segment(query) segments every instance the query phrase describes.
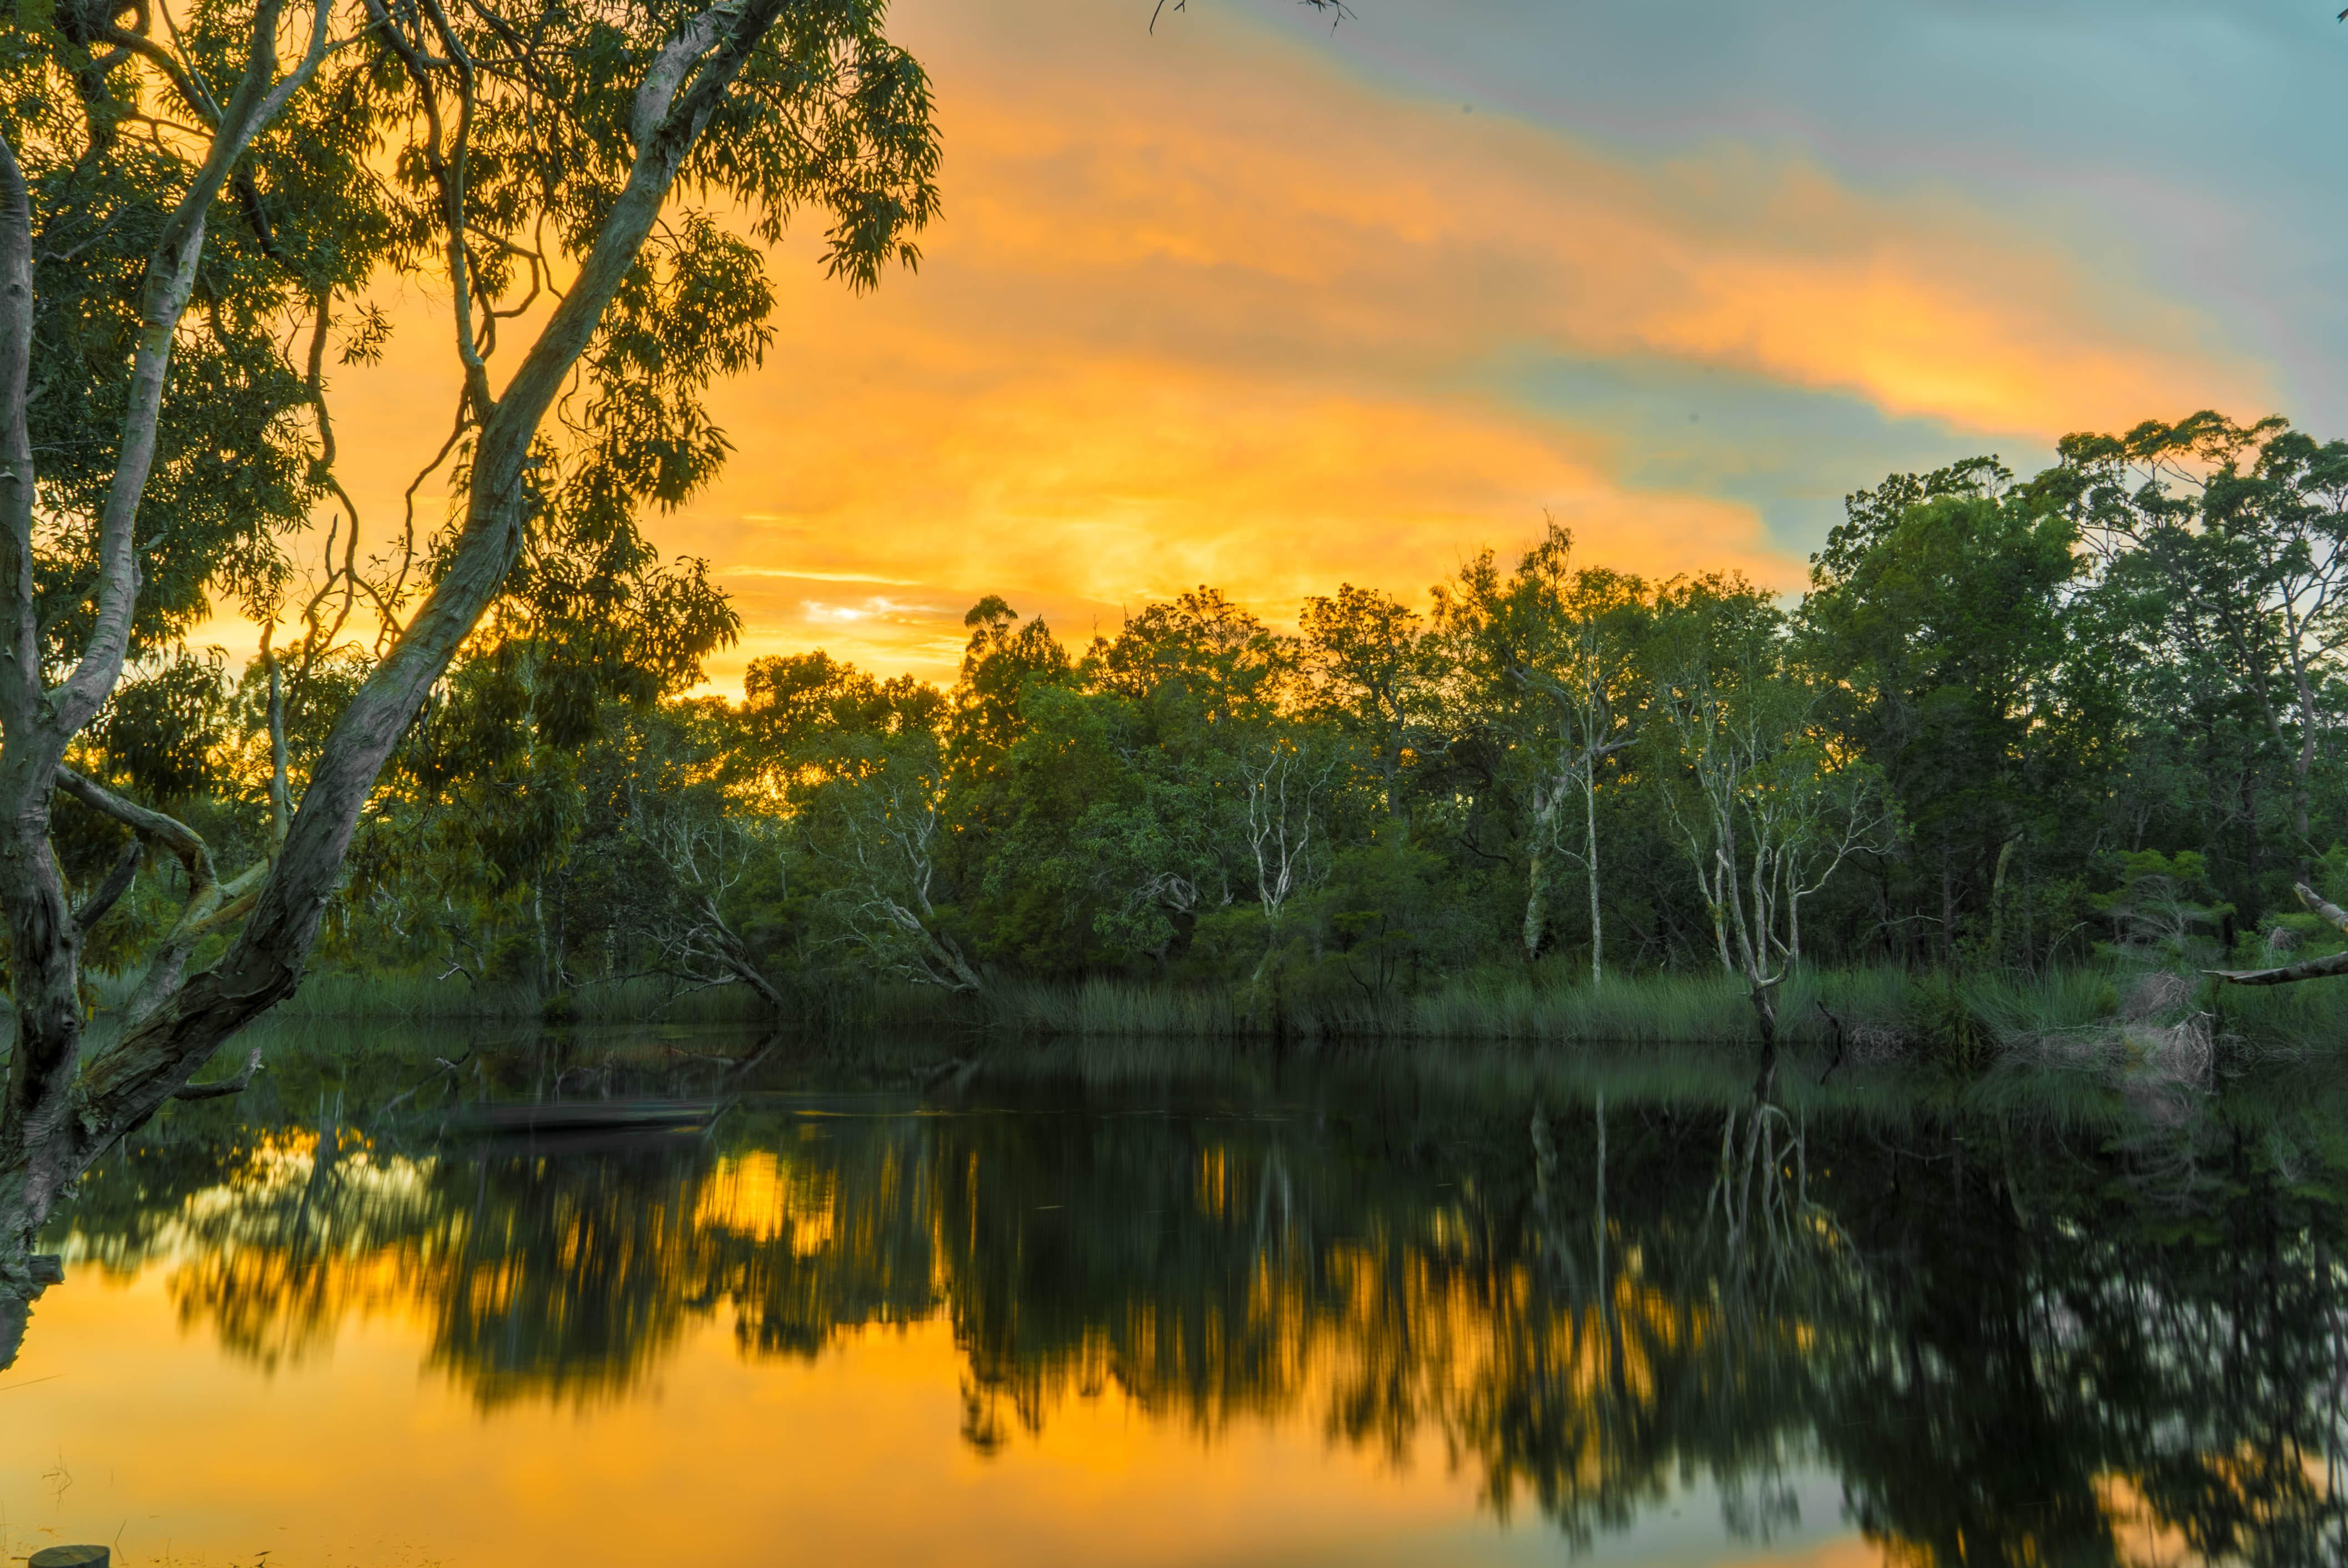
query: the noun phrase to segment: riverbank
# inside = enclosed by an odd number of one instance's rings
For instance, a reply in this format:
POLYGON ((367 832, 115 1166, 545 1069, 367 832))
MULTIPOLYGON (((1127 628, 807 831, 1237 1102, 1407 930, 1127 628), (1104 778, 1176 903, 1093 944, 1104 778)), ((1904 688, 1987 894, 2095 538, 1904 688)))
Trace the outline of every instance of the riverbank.
MULTIPOLYGON (((1262 989, 1103 978, 1076 982, 1006 981, 976 997, 886 984, 806 997, 789 1023, 845 1031, 965 1032, 1044 1039, 1156 1040, 1331 1039, 1385 1042, 1745 1046, 1756 1040, 1756 1021, 1743 982, 1723 974, 1655 973, 1591 979, 1537 971, 1497 970, 1468 974, 1422 991, 1274 997, 1262 989)), ((2197 974, 2114 962, 2029 975, 1907 970, 1892 967, 1803 970, 1787 979, 1776 999, 1780 1042, 1850 1061, 1917 1061, 1972 1069, 2019 1052, 2054 1065, 2301 1054, 2329 1050, 2348 1034, 2348 983, 2254 989, 2220 986, 2197 974)), ((467 1023, 743 1023, 769 1021, 747 989, 676 990, 647 979, 589 987, 550 999, 529 987, 327 972, 312 976, 276 1015, 285 1019, 467 1023)))

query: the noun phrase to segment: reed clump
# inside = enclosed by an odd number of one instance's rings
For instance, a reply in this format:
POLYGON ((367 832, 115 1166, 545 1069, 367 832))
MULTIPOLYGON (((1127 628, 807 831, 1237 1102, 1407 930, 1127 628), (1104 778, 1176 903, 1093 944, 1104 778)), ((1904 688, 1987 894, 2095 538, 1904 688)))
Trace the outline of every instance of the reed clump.
POLYGON ((732 1022, 756 1018, 755 997, 737 989, 684 990, 648 978, 595 984, 550 995, 527 983, 489 981, 477 984, 460 977, 444 980, 428 974, 363 974, 326 970, 308 975, 294 996, 274 1010, 278 1017, 316 1020, 367 1020, 419 1022, 571 1023, 732 1022))

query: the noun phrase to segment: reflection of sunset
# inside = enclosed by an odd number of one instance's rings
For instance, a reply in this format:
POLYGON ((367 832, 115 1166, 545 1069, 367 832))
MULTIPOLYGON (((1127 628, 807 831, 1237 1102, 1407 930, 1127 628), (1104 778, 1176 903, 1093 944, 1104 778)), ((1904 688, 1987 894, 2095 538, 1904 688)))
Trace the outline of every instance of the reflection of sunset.
POLYGON ((784 1244, 796 1255, 808 1255, 832 1243, 835 1237, 835 1194, 828 1174, 789 1168, 772 1152, 757 1151, 721 1162, 701 1184, 692 1220, 695 1227, 727 1232, 757 1244, 784 1244))
MULTIPOLYGON (((1548 511, 1577 530, 1588 559, 1652 574, 1732 565, 1787 588, 1844 490, 1879 477, 1893 457, 1862 452, 1808 501, 1797 538, 1773 536, 1744 487, 1784 460, 1778 440, 1710 424, 1626 432, 1606 403, 1535 395, 1523 378, 1552 364, 1677 376, 1750 404, 1849 402, 1877 419, 1919 421, 1941 446, 2017 448, 2212 403, 2252 413, 2273 395, 2266 369, 2224 348, 2203 314, 2032 229, 1923 187, 1858 189, 1795 157, 1723 145, 1647 156, 1542 124, 1398 95, 1348 71, 1346 41, 1300 44, 1210 9, 1150 38, 1118 6, 956 9, 910 0, 892 23, 936 78, 946 142, 946 219, 925 236, 923 267, 856 300, 819 276, 805 235, 777 252, 778 339, 761 369, 719 388, 716 415, 738 450, 715 489, 651 528, 664 548, 707 557, 746 617, 745 643, 714 671, 730 687, 747 657, 819 647, 875 668, 944 675, 960 652, 962 610, 992 590, 1077 639, 1147 601, 1211 581, 1276 622, 1344 579, 1416 595, 1475 548, 1529 538, 1548 511)), ((448 425, 438 318, 411 296, 383 367, 339 374, 347 480, 378 539, 396 525, 404 486, 448 425)), ((438 479, 425 488, 426 518, 439 518, 438 479)))
MULTIPOLYGON (((1303 1118, 778 1110, 751 1100, 715 1136, 472 1147, 284 1130, 220 1143, 165 1142, 98 1176, 65 1238, 72 1275, 46 1297, 0 1435, 0 1479, 98 1454, 161 1535, 238 1551, 209 1496, 237 1497, 236 1522, 283 1522, 286 1559, 431 1560, 454 1545, 533 1561, 610 1561, 650 1540, 753 1559, 787 1533, 796 1551, 875 1562, 996 1561, 1291 1562, 1318 1554, 1422 1563, 1553 1556, 1563 1536, 1630 1563, 1721 1562, 1820 1568, 2073 1559, 2085 1543, 2114 1542, 2130 1568, 2168 1563, 2216 1501, 2279 1542, 2322 1524, 2333 1506, 2317 1450, 2281 1433, 2333 1367, 2322 1318, 2230 1326, 2276 1338, 2271 1407, 2214 1409, 2189 1386, 2146 1391, 2129 1358, 2209 1334, 2211 1310, 2137 1254, 2098 1255, 2062 1230, 2023 1233, 2012 1269, 1952 1279, 1883 1266, 1903 1233, 1846 1231, 1853 1194, 1883 1187, 1873 1128, 1809 1153, 1818 1209, 1797 1197, 1801 1164, 1720 1165, 1710 1111, 1607 1164, 1605 1196, 1535 1158, 1511 1106, 1499 1126, 1451 1122, 1463 1163, 1400 1168, 1303 1118), (2044 1310, 2053 1297, 2089 1307, 2106 1271, 2133 1282, 2107 1321, 2044 1310), (104 1417, 149 1379, 160 1389, 134 1434, 104 1417), (227 1480, 221 1456, 283 1451, 264 1474, 227 1480), (2010 1348, 1989 1375, 1959 1352, 1984 1333, 2010 1348), (2155 1464, 2112 1434, 2173 1429, 2155 1464), (445 1497, 445 1514, 418 1521, 400 1498, 445 1497), (1739 1243, 1746 1220, 1776 1211, 1771 1235, 1739 1243)), ((1556 1147, 1588 1150, 1592 1126, 1552 1105, 1556 1147)))

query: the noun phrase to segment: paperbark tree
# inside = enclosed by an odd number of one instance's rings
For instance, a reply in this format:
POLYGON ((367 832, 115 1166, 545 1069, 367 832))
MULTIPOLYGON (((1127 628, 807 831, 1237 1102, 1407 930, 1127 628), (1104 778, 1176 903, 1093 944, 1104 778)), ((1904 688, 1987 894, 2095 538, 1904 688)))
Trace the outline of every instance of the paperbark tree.
POLYGON ((1890 849, 1897 831, 1896 814, 1870 771, 1838 757, 1813 733, 1817 697, 1803 671, 1787 664, 1784 616, 1763 591, 1735 578, 1708 578, 1673 586, 1660 597, 1663 626, 1653 656, 1655 702, 1672 764, 1684 776, 1665 787, 1663 800, 1709 913, 1720 963, 1746 981, 1762 1036, 1765 1082, 1774 1063, 1776 1032, 1776 989, 1800 958, 1799 908, 1853 853, 1890 849))
POLYGON ((983 990, 983 979, 942 920, 939 897, 948 767, 935 733, 915 729, 898 733, 848 736, 835 744, 796 804, 798 835, 804 849, 829 884, 823 900, 834 916, 841 941, 862 952, 884 973, 965 994, 983 990))
MULTIPOLYGON (((209 110, 207 35, 124 30, 102 6, 65 8, 30 70, 77 84, 93 130, 83 150, 49 122, 0 119, 0 874, 17 1029, 0 1115, 0 1291, 38 1286, 29 1242, 69 1183, 187 1084, 221 1044, 296 987, 363 809, 398 738, 501 590, 543 517, 561 515, 623 558, 641 548, 631 518, 644 505, 678 503, 706 477, 726 448, 696 401, 709 378, 756 361, 766 300, 756 248, 670 206, 680 190, 730 201, 770 241, 798 206, 829 210, 829 266, 854 286, 870 285, 935 210, 936 146, 921 69, 880 34, 876 8, 845 0, 624 1, 587 10, 481 0, 452 12, 435 0, 319 0, 297 26, 276 0, 260 0, 242 27, 242 71, 224 106, 209 110), (207 231, 232 199, 250 231, 297 225, 299 146, 262 157, 270 135, 352 135, 352 116, 390 147, 366 167, 376 183, 370 220, 338 237, 446 286, 463 395, 446 456, 460 458, 461 517, 427 554, 410 547, 384 578, 357 569, 353 520, 335 559, 342 592, 374 599, 387 644, 295 789, 278 744, 275 840, 260 864, 222 883, 201 836, 61 767, 122 678, 141 608, 141 510, 171 398, 204 395, 172 382, 171 357, 207 276, 207 231), (134 158, 150 185, 170 187, 141 271, 135 335, 102 390, 118 415, 104 497, 80 520, 36 468, 34 344, 46 328, 35 286, 36 250, 71 217, 81 187, 134 158), (91 1050, 81 986, 81 939, 105 901, 74 907, 49 842, 50 800, 60 786, 183 861, 191 897, 129 1016, 91 1050), (546 293, 556 301, 501 389, 489 374, 499 336, 546 293), (53 540, 79 538, 88 569, 59 599, 53 540), (197 938, 225 935, 218 961, 185 974, 197 938), (195 107, 168 121, 145 107, 174 92, 195 107), (306 119, 288 109, 314 92, 335 112, 306 119), (429 587, 404 618, 412 560, 429 587), (100 135, 131 120, 142 137, 100 135)), ((332 298, 318 299, 315 342, 324 343, 332 298)), ((234 313, 241 301, 209 295, 207 313, 234 313)), ((319 463, 333 456, 321 399, 319 463)), ((333 636, 312 607, 307 632, 333 636)))
POLYGON ((1453 643, 1459 667, 1486 696, 1491 723, 1520 764, 1527 789, 1527 889, 1520 937, 1525 958, 1538 958, 1549 938, 1559 860, 1583 866, 1590 905, 1592 979, 1603 975, 1603 933, 1597 807, 1599 777, 1608 760, 1635 744, 1643 717, 1638 658, 1647 617, 1648 589, 1639 579, 1601 568, 1572 568, 1570 532, 1551 522, 1541 539, 1505 578, 1487 550, 1437 592, 1437 622, 1453 643), (1568 807, 1578 800, 1583 818, 1579 849, 1569 839, 1568 807))

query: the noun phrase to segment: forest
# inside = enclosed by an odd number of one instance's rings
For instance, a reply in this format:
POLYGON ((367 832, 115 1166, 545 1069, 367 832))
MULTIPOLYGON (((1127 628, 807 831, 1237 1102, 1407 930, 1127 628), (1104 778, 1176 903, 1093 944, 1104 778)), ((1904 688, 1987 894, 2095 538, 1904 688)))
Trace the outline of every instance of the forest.
MULTIPOLYGON (((980 996, 1006 983, 1113 978, 1227 989, 1241 1013, 1269 1021, 1300 1000, 1412 994, 1474 971, 1530 968, 1546 984, 1681 968, 1761 982, 1803 965, 2040 973, 2122 948, 2163 964, 2278 966, 2338 949, 2343 938, 2291 894, 2297 881, 2348 899, 2339 733, 2348 559, 2348 444, 2209 415, 2065 440, 2056 465, 2025 480, 1987 456, 1852 492, 1797 600, 1725 572, 1649 581, 1582 559, 1558 524, 1521 554, 1483 551, 1420 596, 1344 584, 1303 603, 1291 634, 1206 587, 1139 609, 1080 648, 992 595, 968 611, 968 650, 952 689, 860 671, 817 651, 753 661, 741 702, 691 693, 736 620, 696 562, 648 573, 649 589, 566 617, 516 606, 470 640, 399 744, 361 820, 319 964, 455 988, 519 987, 565 1014, 623 982, 741 987, 772 1009, 808 1013, 876 982, 980 996)), ((180 651, 123 685, 74 759, 91 779, 186 819, 220 845, 263 843, 270 784, 266 672, 180 651)), ((370 659, 345 643, 289 674, 283 697, 294 787, 370 659)), ((92 939, 92 962, 147 950, 187 897, 183 870, 149 866, 92 939)), ((118 822, 69 802, 57 819, 68 876, 96 887, 133 840, 118 822)))

